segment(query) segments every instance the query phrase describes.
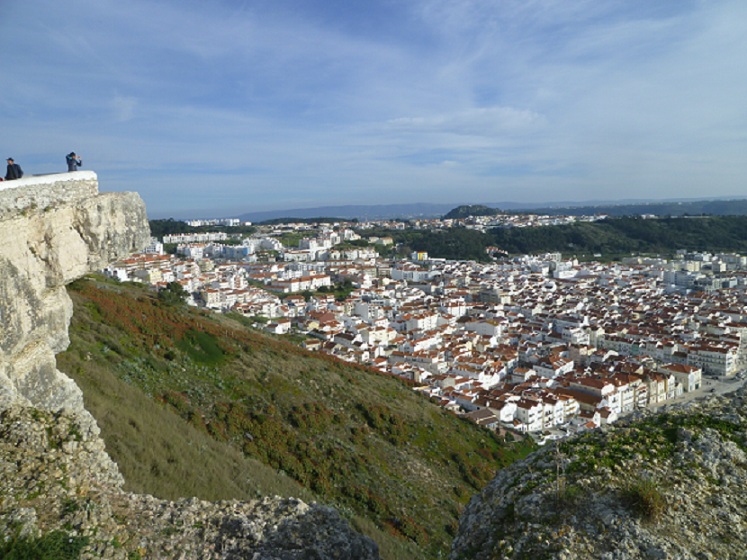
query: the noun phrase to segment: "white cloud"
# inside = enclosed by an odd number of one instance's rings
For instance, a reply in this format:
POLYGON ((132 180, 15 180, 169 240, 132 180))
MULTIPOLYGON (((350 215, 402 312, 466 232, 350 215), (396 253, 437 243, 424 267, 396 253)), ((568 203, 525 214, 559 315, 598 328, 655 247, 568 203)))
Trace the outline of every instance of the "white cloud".
POLYGON ((111 101, 111 105, 114 115, 115 120, 120 121, 128 121, 132 119, 135 113, 135 109, 137 105, 137 101, 134 97, 124 96, 115 96, 111 101))
POLYGON ((491 136, 501 134, 525 131, 543 125, 546 120, 543 116, 530 110, 507 107, 482 107, 462 110, 451 114, 434 114, 423 117, 402 117, 390 120, 389 123, 395 130, 411 132, 446 132, 456 134, 491 136))

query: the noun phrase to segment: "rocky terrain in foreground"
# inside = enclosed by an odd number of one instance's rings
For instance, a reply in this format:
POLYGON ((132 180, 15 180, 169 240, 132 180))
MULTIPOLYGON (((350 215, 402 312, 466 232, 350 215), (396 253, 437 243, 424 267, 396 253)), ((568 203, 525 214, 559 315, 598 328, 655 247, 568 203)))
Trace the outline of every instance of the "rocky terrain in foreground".
POLYGON ((451 554, 451 559, 595 559, 618 560, 649 559, 717 560, 747 558, 747 390, 744 388, 727 396, 711 397, 680 406, 664 408, 659 414, 648 414, 550 446, 501 471, 481 493, 473 498, 463 514, 451 554))
POLYGON ((334 509, 317 505, 307 505, 299 500, 269 497, 249 502, 228 501, 216 502, 188 499, 173 502, 121 491, 122 480, 103 448, 102 440, 66 413, 51 413, 29 408, 12 407, 0 413, 0 533, 5 536, 7 546, 26 551, 35 546, 50 558, 75 557, 97 559, 173 558, 210 559, 251 558, 256 560, 303 559, 378 559, 377 547, 370 539, 354 532, 334 509))

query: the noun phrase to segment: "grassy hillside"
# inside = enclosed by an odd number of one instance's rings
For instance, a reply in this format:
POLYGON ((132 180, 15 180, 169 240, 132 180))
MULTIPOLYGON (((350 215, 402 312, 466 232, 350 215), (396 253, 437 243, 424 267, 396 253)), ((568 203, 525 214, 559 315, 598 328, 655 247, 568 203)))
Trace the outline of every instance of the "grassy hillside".
POLYGON ((747 216, 704 216, 694 217, 647 219, 636 217, 610 218, 595 222, 578 222, 570 224, 533 227, 495 228, 485 232, 459 227, 442 230, 371 230, 369 235, 391 236, 397 244, 402 244, 402 253, 407 254, 412 250, 429 252, 430 257, 487 261, 486 247, 495 246, 512 254, 528 254, 552 251, 589 258, 596 253, 608 258, 638 253, 669 255, 680 249, 691 251, 722 251, 747 252, 747 216))
POLYGON ((230 318, 161 303, 144 287, 87 278, 69 286, 75 309, 70 331, 71 347, 57 358, 61 370, 70 374, 82 387, 87 405, 98 421, 110 452, 119 465, 130 489, 168 498, 193 495, 208 499, 253 497, 259 494, 293 495, 330 504, 349 516, 354 525, 378 541, 384 558, 433 558, 447 553, 461 510, 471 496, 493 478, 495 471, 527 453, 526 447, 504 445, 493 434, 444 412, 406 387, 400 380, 303 350, 288 343, 250 330, 230 318))
POLYGON ((581 222, 565 225, 525 228, 496 229, 491 232, 494 244, 511 253, 532 253, 542 251, 558 251, 569 253, 629 254, 633 252, 658 253, 672 253, 677 250, 747 251, 747 216, 711 216, 695 218, 664 218, 660 219, 616 218, 591 223, 581 222))

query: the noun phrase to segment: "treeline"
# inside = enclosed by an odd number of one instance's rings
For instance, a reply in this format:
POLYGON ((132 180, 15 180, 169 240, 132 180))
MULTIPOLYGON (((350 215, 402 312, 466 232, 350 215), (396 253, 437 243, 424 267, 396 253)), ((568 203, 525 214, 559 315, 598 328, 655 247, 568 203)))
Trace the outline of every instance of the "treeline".
POLYGON ((234 226, 216 225, 192 226, 183 221, 171 219, 159 219, 149 220, 151 235, 160 239, 165 235, 171 235, 185 233, 199 233, 221 231, 228 233, 240 234, 244 234, 248 235, 255 232, 256 228, 252 226, 234 226))
POLYGON ((542 251, 558 251, 568 254, 588 253, 597 254, 634 253, 670 253, 677 250, 726 251, 747 251, 747 216, 711 216, 706 217, 646 219, 626 217, 608 219, 596 222, 578 222, 573 224, 532 228, 494 229, 490 234, 493 244, 511 253, 534 253, 542 251))
POLYGON ((495 228, 485 233, 465 228, 455 228, 439 231, 406 230, 388 232, 401 246, 400 254, 409 251, 428 251, 430 256, 440 258, 484 261, 488 259, 487 248, 493 246, 513 254, 530 254, 546 252, 560 252, 567 255, 590 256, 596 254, 606 256, 636 253, 668 254, 680 249, 687 250, 747 252, 747 216, 710 216, 650 219, 626 217, 610 218, 596 222, 580 222, 565 225, 521 228, 495 228))
POLYGON ((433 257, 457 260, 488 260, 486 248, 492 244, 490 236, 475 230, 460 227, 434 231, 424 230, 371 230, 367 233, 372 235, 392 237, 397 245, 396 253, 401 257, 407 257, 414 251, 427 251, 429 255, 433 257))

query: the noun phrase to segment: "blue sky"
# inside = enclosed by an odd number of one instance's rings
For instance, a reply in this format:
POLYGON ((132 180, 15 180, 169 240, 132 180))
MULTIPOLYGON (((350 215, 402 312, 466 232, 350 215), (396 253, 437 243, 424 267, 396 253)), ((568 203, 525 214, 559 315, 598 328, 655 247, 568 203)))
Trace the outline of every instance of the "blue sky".
POLYGON ((2 0, 0 51, 5 55, 0 98, 3 149, 31 174, 64 170, 64 155, 72 149, 83 155, 84 168, 98 172, 101 191, 137 190, 146 202, 150 217, 230 216, 245 212, 348 204, 537 202, 747 196, 747 3, 742 0, 256 0, 94 0, 2 0))

